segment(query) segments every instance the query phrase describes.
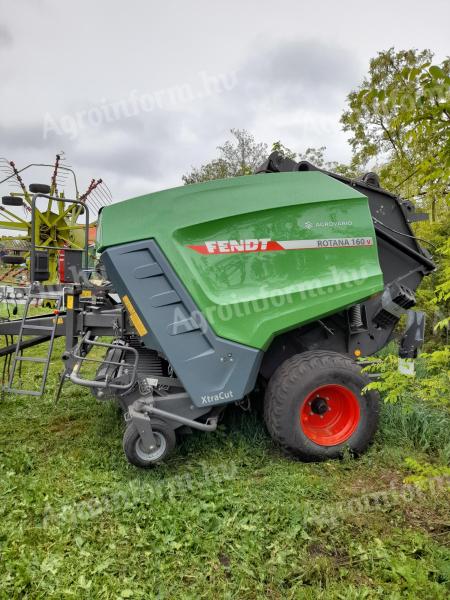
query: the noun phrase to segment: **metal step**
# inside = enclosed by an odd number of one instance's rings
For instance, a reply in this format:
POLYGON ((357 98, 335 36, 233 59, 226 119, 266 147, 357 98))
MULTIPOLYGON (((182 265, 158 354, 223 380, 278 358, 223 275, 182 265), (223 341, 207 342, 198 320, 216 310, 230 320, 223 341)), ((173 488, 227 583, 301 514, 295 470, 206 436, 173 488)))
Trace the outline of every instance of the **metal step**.
POLYGON ((44 325, 28 324, 27 319, 32 302, 36 299, 48 299, 55 300, 58 311, 64 298, 61 294, 31 293, 28 297, 17 342, 15 354, 13 356, 11 368, 8 384, 4 389, 9 392, 22 395, 27 395, 35 397, 41 397, 44 393, 48 374, 58 320, 55 315, 52 326, 44 325), (39 363, 44 365, 39 388, 38 390, 31 390, 19 389, 13 386, 13 384, 18 364, 22 362, 39 363), (40 331, 48 333, 49 343, 48 349, 45 358, 39 357, 23 356, 21 353, 21 348, 24 336, 28 336, 30 331, 40 331))
POLYGON ((41 391, 27 390, 18 389, 7 387, 3 389, 7 392, 8 392, 20 395, 25 395, 38 397, 42 396, 42 392, 41 391))
POLYGON ((19 356, 15 359, 18 361, 30 362, 39 363, 45 363, 49 360, 45 358, 33 357, 23 356, 19 356))
POLYGON ((57 293, 59 292, 42 292, 41 293, 37 293, 35 294, 31 293, 27 296, 32 300, 62 300, 63 296, 63 292, 57 293))

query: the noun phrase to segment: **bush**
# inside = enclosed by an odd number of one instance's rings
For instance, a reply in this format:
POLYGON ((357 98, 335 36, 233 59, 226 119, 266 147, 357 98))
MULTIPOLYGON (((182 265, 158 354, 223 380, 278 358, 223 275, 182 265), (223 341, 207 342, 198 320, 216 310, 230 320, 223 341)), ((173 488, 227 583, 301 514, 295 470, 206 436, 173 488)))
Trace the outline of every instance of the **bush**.
POLYGON ((369 373, 374 373, 378 374, 378 379, 370 383, 366 389, 373 389, 379 391, 386 403, 395 403, 400 401, 407 405, 429 405, 442 408, 448 411, 450 407, 450 346, 443 346, 442 348, 431 353, 423 354, 417 359, 416 370, 416 376, 403 375, 398 368, 398 356, 389 354, 383 358, 374 358, 364 370, 369 373))

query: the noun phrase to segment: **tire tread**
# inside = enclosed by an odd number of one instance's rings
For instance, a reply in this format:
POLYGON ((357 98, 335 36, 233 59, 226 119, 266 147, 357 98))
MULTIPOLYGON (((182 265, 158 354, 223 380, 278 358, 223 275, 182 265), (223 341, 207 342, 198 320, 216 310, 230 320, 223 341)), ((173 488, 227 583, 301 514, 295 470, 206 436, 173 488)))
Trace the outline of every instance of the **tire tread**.
MULTIPOLYGON (((298 383, 298 381, 306 377, 313 371, 330 368, 346 372, 350 370, 361 375, 361 371, 354 361, 349 357, 335 352, 316 350, 295 355, 283 362, 274 373, 267 387, 264 405, 264 419, 268 430, 271 436, 281 447, 285 453, 293 455, 301 455, 303 460, 318 460, 316 456, 308 456, 291 445, 285 434, 285 429, 283 425, 283 418, 290 400, 289 396, 290 388, 298 383)), ((374 417, 369 425, 367 448, 375 433, 378 425, 379 411, 379 401, 377 392, 366 392, 373 404, 374 417)))

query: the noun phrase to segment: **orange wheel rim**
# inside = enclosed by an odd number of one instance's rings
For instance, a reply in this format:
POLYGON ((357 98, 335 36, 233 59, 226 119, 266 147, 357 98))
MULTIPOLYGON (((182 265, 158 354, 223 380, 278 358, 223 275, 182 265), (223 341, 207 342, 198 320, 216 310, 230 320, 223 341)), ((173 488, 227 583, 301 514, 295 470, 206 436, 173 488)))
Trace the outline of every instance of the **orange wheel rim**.
POLYGON ((300 409, 300 424, 305 435, 312 441, 321 446, 332 446, 341 444, 349 439, 355 431, 360 421, 360 408, 358 400, 355 394, 345 386, 334 384, 319 386, 305 398, 300 409))

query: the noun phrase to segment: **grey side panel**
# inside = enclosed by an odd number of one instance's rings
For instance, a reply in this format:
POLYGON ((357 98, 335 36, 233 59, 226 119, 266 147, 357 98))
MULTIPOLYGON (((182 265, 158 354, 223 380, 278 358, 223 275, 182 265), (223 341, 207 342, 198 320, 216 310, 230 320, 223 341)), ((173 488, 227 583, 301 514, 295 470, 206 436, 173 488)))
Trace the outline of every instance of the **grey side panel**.
POLYGON ((155 338, 196 406, 210 406, 240 400, 253 389, 263 355, 262 351, 217 337, 196 306, 192 299, 155 241, 150 240, 109 248, 103 252, 102 256, 108 275, 121 297, 127 294, 149 332, 142 339, 147 346, 153 348, 155 338))

